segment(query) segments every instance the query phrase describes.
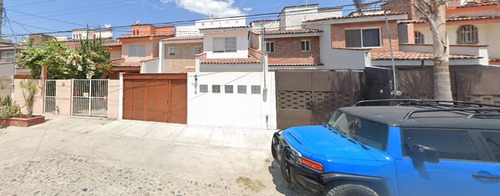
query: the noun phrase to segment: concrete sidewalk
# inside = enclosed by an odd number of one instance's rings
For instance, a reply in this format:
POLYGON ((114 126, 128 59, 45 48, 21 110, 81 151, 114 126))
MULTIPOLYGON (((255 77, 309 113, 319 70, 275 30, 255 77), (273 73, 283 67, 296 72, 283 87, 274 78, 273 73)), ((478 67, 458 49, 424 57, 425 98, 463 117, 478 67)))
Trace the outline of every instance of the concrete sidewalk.
POLYGON ((201 146, 222 147, 227 147, 249 149, 269 150, 272 137, 274 130, 239 129, 227 128, 221 128, 175 124, 126 120, 115 120, 101 127, 91 130, 91 132, 98 133, 102 133, 115 134, 121 136, 143 138, 161 140, 176 144, 197 145, 201 146))
POLYGON ((75 191, 93 195, 173 195, 210 195, 308 195, 308 193, 290 186, 283 180, 278 166, 274 165, 270 150, 271 138, 274 131, 268 130, 231 129, 138 121, 100 119, 96 118, 48 116, 45 123, 27 128, 11 127, 0 129, 0 168, 4 168, 0 175, 0 179, 8 179, 0 181, 0 194, 30 195, 39 191, 51 195, 58 193, 64 195, 74 195, 75 191))

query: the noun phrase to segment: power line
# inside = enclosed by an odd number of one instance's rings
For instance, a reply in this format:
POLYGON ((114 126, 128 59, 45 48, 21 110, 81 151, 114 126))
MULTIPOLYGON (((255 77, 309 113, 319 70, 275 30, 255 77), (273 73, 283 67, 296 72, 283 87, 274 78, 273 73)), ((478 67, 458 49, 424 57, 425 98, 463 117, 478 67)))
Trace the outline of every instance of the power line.
POLYGON ((49 18, 45 17, 32 14, 19 11, 10 9, 5 9, 8 10, 19 13, 23 14, 37 17, 42 18, 48 20, 50 20, 62 23, 70 24, 80 26, 84 26, 86 27, 87 25, 80 24, 66 21, 64 21, 56 19, 49 18))
MULTIPOLYGON (((240 18, 244 17, 248 19, 253 18, 265 17, 268 18, 273 15, 277 15, 281 13, 282 12, 271 12, 269 13, 263 13, 247 15, 232 16, 226 17, 216 18, 220 21, 229 20, 236 18, 240 18)), ((179 24, 186 24, 195 22, 201 20, 207 20, 205 19, 195 19, 191 20, 184 20, 174 21, 155 23, 150 23, 153 25, 166 25, 164 26, 179 24)), ((62 31, 42 32, 42 34, 48 34, 69 33, 73 31, 71 30, 60 30, 62 31)), ((130 25, 121 25, 123 26, 118 26, 112 27, 109 29, 118 30, 116 29, 130 28, 130 25)), ((353 6, 353 4, 346 4, 348 5, 344 5, 332 7, 326 7, 326 9, 331 8, 345 7, 349 6, 353 6)), ((296 14, 288 14, 291 15, 300 15, 315 14, 313 13, 300 13, 296 14)), ((298 12, 302 12, 307 11, 307 9, 303 9, 303 10, 292 11, 289 13, 298 12)), ((386 1, 387 0, 380 0, 375 3, 382 3, 386 1)), ((26 36, 30 34, 28 34, 18 34, 18 36, 26 36)), ((374 6, 374 2, 370 2, 372 3, 366 3, 374 6)), ((76 24, 80 26, 86 26, 81 24, 76 24)), ((350 11, 348 10, 341 10, 344 11, 350 11)), ((315 8, 309 8, 312 10, 315 8)), ((352 11, 353 11, 357 9, 352 9, 352 11)), ((10 10, 15 12, 17 12, 14 10, 10 10)), ((29 25, 24 24, 27 26, 29 25)))
MULTIPOLYGON (((99 10, 115 9, 121 7, 131 6, 138 5, 137 3, 131 4, 124 4, 118 5, 115 3, 122 2, 124 1, 114 1, 116 2, 111 2, 89 6, 80 7, 64 9, 65 10, 59 10, 44 12, 35 13, 36 15, 40 14, 55 13, 62 12, 62 14, 58 14, 48 15, 45 17, 51 17, 68 15, 77 14, 88 12, 101 11, 99 10), (106 7, 98 9, 90 9, 86 10, 86 8, 90 8, 99 7, 105 6, 106 5, 111 5, 106 7), (84 10, 82 11, 76 11, 78 10, 84 10), (63 13, 65 12, 70 12, 68 13, 63 13)), ((18 21, 22 20, 26 20, 31 19, 36 17, 28 16, 23 18, 18 19, 18 21)), ((146 3, 156 1, 158 0, 148 0, 150 1, 145 1, 141 3, 146 3)))
POLYGON ((44 1, 40 1, 29 3, 19 4, 11 6, 8 7, 10 8, 15 7, 19 7, 29 5, 37 4, 47 2, 54 1, 56 0, 42 0, 44 1))

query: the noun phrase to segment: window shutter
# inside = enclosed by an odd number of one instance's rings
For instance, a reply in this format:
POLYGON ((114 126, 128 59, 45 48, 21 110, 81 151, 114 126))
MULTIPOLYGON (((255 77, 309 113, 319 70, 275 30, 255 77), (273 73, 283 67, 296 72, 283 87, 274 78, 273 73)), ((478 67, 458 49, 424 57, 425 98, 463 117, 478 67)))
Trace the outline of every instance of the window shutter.
POLYGON ((345 41, 346 47, 361 47, 361 31, 358 29, 354 30, 345 30, 345 41))

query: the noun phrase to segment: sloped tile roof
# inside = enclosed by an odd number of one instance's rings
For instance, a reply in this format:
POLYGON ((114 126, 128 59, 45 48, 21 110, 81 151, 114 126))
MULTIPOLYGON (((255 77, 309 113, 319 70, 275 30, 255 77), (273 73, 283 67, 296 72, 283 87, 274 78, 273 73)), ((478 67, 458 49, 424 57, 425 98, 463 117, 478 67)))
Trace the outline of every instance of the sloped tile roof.
MULTIPOLYGON (((431 53, 415 52, 399 51, 395 51, 394 54, 394 59, 397 60, 432 60, 433 58, 433 54, 431 53)), ((372 52, 371 55, 371 59, 374 60, 391 60, 391 53, 389 52, 372 52)), ((478 56, 464 55, 452 55, 450 54, 449 58, 452 59, 478 59, 483 58, 478 56)))
POLYGON ((203 36, 182 36, 180 37, 174 37, 163 39, 161 40, 164 41, 176 41, 193 40, 203 40, 203 36))
POLYGON ((316 64, 302 63, 304 64, 298 63, 294 63, 296 64, 269 64, 269 66, 322 66, 325 64, 316 64))
POLYGON ((180 73, 183 73, 196 72, 196 68, 194 67, 186 67, 182 69, 180 73))
POLYGON ((120 42, 114 42, 116 43, 111 43, 105 44, 105 46, 112 47, 122 46, 122 43, 120 42))
POLYGON ((458 8, 474 7, 478 7, 494 5, 498 5, 498 2, 493 1, 489 2, 477 2, 471 1, 469 2, 464 5, 457 7, 458 8))
MULTIPOLYGON (((500 16, 460 16, 458 17, 450 17, 446 19, 448 21, 446 22, 455 21, 464 21, 477 20, 494 19, 500 18, 500 16)), ((417 20, 415 21, 404 21, 399 23, 425 23, 428 21, 424 20, 417 20)))
MULTIPOLYGON (((313 33, 322 32, 321 30, 313 29, 292 29, 288 30, 277 30, 265 31, 265 35, 274 35, 291 34, 298 34, 309 33, 313 33)), ((259 31, 253 31, 254 34, 260 35, 262 33, 259 31)))
MULTIPOLYGON (((384 14, 371 14, 369 15, 356 15, 350 16, 334 17, 330 17, 318 19, 315 19, 303 21, 303 23, 313 22, 329 20, 340 19, 358 18, 366 18, 371 17, 384 16, 384 14)), ((406 13, 391 12, 393 13, 387 13, 388 16, 393 15, 401 15, 406 13)))
POLYGON ((200 62, 202 64, 258 64, 262 63, 260 60, 250 55, 249 54, 248 58, 233 58, 215 59, 206 59, 200 62))

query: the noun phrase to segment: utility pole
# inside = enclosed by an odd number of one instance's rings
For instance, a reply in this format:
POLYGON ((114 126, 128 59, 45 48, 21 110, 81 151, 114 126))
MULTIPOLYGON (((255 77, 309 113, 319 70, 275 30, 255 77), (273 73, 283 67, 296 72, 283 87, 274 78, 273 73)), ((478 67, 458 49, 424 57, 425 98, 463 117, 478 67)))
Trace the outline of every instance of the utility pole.
POLYGON ((3 0, 0 0, 0 41, 2 40, 1 33, 2 27, 3 13, 3 0))

